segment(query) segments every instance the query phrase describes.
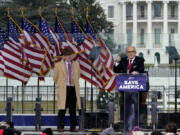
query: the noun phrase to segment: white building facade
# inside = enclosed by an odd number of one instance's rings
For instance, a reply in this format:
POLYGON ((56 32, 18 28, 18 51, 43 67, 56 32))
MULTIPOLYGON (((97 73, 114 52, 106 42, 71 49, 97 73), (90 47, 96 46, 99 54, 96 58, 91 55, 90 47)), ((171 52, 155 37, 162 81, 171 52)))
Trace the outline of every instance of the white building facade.
POLYGON ((120 53, 124 51, 127 46, 132 45, 137 48, 137 55, 144 56, 146 64, 154 64, 157 59, 159 64, 169 64, 169 55, 166 49, 167 46, 175 46, 179 52, 180 47, 179 42, 180 44, 180 0, 97 0, 101 4, 104 9, 107 16, 107 20, 113 22, 114 26, 114 30, 113 34, 114 40, 117 46, 117 49, 120 48, 120 53))

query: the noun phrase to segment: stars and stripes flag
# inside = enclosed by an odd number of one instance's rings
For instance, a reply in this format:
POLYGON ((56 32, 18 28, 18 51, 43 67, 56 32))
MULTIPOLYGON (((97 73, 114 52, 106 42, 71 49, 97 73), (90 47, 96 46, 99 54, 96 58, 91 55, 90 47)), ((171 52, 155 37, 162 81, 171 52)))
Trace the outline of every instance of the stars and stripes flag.
POLYGON ((63 49, 67 47, 71 48, 72 46, 73 48, 73 43, 71 34, 70 33, 64 26, 59 17, 60 16, 56 16, 55 25, 55 31, 59 37, 62 43, 62 45, 60 49, 61 49, 62 52, 62 48, 63 49))
POLYGON ((0 28, 0 69, 3 73, 4 71, 4 62, 2 54, 3 48, 5 43, 8 39, 8 34, 6 33, 0 28))
MULTIPOLYGON (((41 49, 38 51, 42 50, 46 52, 45 56, 43 61, 44 61, 43 63, 39 63, 38 67, 34 67, 34 69, 38 69, 35 71, 39 71, 39 66, 42 66, 42 73, 37 72, 37 74, 44 75, 44 76, 50 71, 51 67, 53 67, 54 64, 52 60, 52 53, 53 55, 52 49, 50 45, 49 41, 40 31, 38 27, 32 24, 29 20, 24 17, 22 17, 22 27, 24 31, 22 40, 22 44, 24 44, 28 46, 35 47, 41 49)), ((44 54, 45 53, 41 52, 41 55, 36 55, 32 53, 31 55, 36 56, 40 56, 38 57, 42 58, 42 54, 44 54)))
POLYGON ((4 76, 7 77, 21 81, 24 84, 26 84, 28 81, 31 75, 31 70, 28 65, 24 64, 22 60, 23 56, 23 54, 21 46, 19 42, 18 37, 20 33, 20 29, 17 27, 19 27, 15 22, 12 17, 8 15, 8 32, 9 38, 7 42, 5 42, 3 49, 1 52, 1 54, 3 58, 4 64, 4 68, 3 73, 4 71, 4 76))
POLYGON ((72 35, 75 42, 77 42, 77 45, 80 45, 84 47, 86 52, 79 54, 79 60, 81 72, 81 77, 86 80, 90 82, 94 85, 100 89, 104 89, 104 82, 102 77, 99 71, 98 72, 98 67, 95 67, 92 62, 92 66, 91 63, 91 62, 92 61, 88 60, 88 56, 90 53, 93 47, 97 45, 95 43, 90 36, 84 34, 84 32, 77 22, 73 16, 72 19, 72 35), (92 76, 92 81, 91 78, 91 74, 92 76))
POLYGON ((72 31, 73 41, 76 42, 77 45, 82 45, 84 47, 85 51, 85 56, 86 54, 87 58, 90 53, 91 49, 95 46, 96 46, 96 45, 93 39, 88 35, 84 33, 84 31, 77 22, 75 18, 74 17, 73 15, 72 17, 72 31))
POLYGON ((47 55, 47 51, 43 50, 39 48, 37 48, 33 46, 27 45, 25 41, 26 41, 25 39, 25 35, 29 34, 25 31, 24 30, 22 35, 20 35, 19 39, 21 44, 23 48, 23 52, 26 57, 23 59, 28 62, 28 63, 32 69, 32 72, 38 74, 39 76, 43 75, 43 71, 44 73, 43 68, 45 59, 47 55))
MULTIPOLYGON (((67 47, 71 49, 75 54, 79 54, 83 52, 84 52, 84 48, 81 46, 77 46, 73 40, 72 39, 72 35, 67 30, 64 26, 62 22, 61 22, 59 17, 57 16, 56 15, 55 30, 55 31, 59 37, 62 43, 61 50, 67 47)), ((77 56, 79 55, 77 55, 73 58, 75 59, 79 58, 77 56)))
POLYGON ((114 71, 113 73, 113 66, 114 62, 113 57, 110 51, 106 45, 105 45, 103 41, 96 33, 88 18, 88 16, 86 16, 86 24, 87 28, 86 29, 88 30, 86 30, 89 36, 90 35, 96 43, 97 44, 102 48, 100 53, 97 59, 93 62, 94 66, 98 67, 98 69, 100 72, 105 83, 105 84, 104 88, 108 90, 109 91, 113 90, 113 87, 114 89, 116 83, 114 71))
POLYGON ((72 40, 72 36, 69 31, 65 28, 62 21, 61 21, 59 16, 56 16, 55 25, 55 31, 59 36, 61 41, 65 43, 68 41, 72 43, 73 41, 72 40))
POLYGON ((59 37, 52 28, 51 29, 49 25, 42 16, 40 16, 39 28, 42 33, 43 34, 47 37, 50 42, 53 52, 53 58, 55 62, 56 60, 56 62, 60 60, 61 49, 62 43, 59 37))

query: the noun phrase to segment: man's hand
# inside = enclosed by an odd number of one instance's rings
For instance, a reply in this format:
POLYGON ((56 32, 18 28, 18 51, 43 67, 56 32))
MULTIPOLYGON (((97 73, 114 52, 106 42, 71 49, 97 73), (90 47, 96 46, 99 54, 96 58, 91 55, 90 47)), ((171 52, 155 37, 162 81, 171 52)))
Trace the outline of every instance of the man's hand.
POLYGON ((116 58, 116 62, 118 62, 119 63, 121 59, 121 56, 119 54, 116 58))
POLYGON ((140 73, 136 71, 135 72, 134 70, 131 74, 136 75, 140 73))

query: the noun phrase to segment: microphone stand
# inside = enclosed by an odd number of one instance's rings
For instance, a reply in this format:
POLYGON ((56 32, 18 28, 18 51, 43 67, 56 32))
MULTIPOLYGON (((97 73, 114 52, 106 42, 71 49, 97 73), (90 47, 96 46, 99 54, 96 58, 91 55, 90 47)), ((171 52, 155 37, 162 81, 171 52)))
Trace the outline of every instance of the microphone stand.
POLYGON ((177 113, 177 62, 178 58, 176 58, 175 60, 174 58, 175 64, 175 113, 177 113))

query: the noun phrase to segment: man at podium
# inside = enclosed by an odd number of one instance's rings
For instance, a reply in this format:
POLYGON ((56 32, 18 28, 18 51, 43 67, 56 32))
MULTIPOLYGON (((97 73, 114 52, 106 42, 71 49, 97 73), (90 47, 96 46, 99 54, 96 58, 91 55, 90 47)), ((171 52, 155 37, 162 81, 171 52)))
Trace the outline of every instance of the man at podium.
MULTIPOLYGON (((144 58, 143 58, 136 56, 136 48, 133 46, 128 46, 126 50, 126 55, 128 56, 121 58, 121 61, 119 58, 119 56, 118 56, 113 69, 115 73, 128 73, 132 74, 136 75, 134 74, 144 73, 144 58)), ((144 104, 146 103, 146 99, 147 95, 146 92, 140 92, 140 99, 139 97, 140 103, 144 104)), ((122 98, 120 99, 123 99, 123 94, 122 92, 122 98)), ((122 101, 123 103, 123 100, 122 101)))
MULTIPOLYGON (((136 75, 140 73, 144 73, 144 58, 143 58, 136 56, 136 48, 133 46, 128 46, 126 50, 126 57, 121 58, 120 62, 118 56, 115 63, 113 69, 115 73, 123 73, 136 75)), ((145 104, 146 102, 146 94, 147 96, 146 92, 139 92, 139 103, 141 104, 145 104)), ((124 92, 121 92, 121 121, 124 117, 124 92)), ((128 96, 125 96, 128 98, 128 102, 125 104, 129 103, 130 105, 133 101, 133 103, 137 101, 138 100, 134 98, 137 96, 135 96, 129 92, 128 96)), ((133 126, 132 128, 131 126, 129 130, 132 130, 133 126)), ((140 108, 142 107, 138 107, 140 108)), ((142 109, 138 109, 140 110, 142 109)))

